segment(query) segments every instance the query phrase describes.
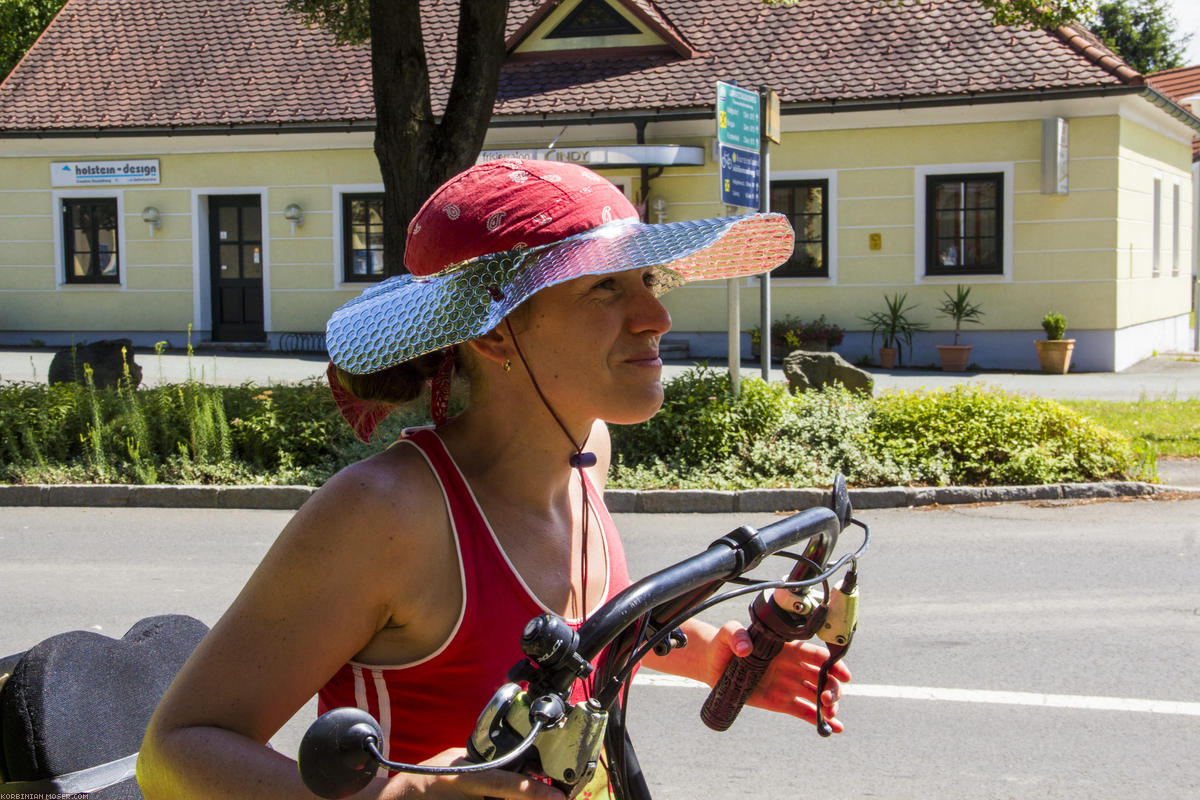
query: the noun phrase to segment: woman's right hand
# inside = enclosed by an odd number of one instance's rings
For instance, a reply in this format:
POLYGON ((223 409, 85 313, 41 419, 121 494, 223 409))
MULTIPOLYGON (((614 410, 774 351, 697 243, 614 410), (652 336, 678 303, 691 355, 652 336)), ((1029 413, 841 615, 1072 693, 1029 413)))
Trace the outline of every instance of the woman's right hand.
MULTIPOLYGON (((379 796, 380 800, 407 800, 420 797, 443 798, 449 800, 495 798, 503 800, 566 800, 559 790, 525 775, 500 769, 450 776, 435 776, 398 773, 389 779, 379 796)), ((437 765, 466 764, 464 748, 448 749, 422 764, 437 765)))

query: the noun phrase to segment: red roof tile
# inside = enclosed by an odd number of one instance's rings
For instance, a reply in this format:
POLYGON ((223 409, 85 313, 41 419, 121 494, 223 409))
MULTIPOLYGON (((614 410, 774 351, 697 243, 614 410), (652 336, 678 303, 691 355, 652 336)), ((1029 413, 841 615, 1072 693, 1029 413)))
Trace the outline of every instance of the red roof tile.
MULTIPOLYGON (((1189 103, 1185 102, 1187 98, 1200 96, 1200 65, 1156 72, 1146 76, 1146 82, 1153 88, 1165 96, 1186 107, 1190 106, 1194 114, 1200 113, 1200 101, 1189 103)), ((1200 160, 1200 138, 1193 136, 1193 160, 1200 160)))
MULTIPOLYGON (((1059 89, 1136 86, 1142 79, 1093 39, 1073 31, 1028 30, 991 26, 989 13, 972 0, 929 0, 914 6, 866 0, 816 0, 778 7, 759 0, 624 0, 663 30, 676 34, 696 54, 690 58, 660 48, 554 60, 513 59, 504 67, 495 109, 498 115, 514 115, 698 109, 713 104, 715 80, 737 79, 744 86, 772 85, 785 104, 936 98, 1059 89)), ((283 9, 283 0, 70 0, 51 27, 0 88, 0 130, 368 123, 374 118, 368 47, 335 46, 328 34, 308 28, 283 9)), ((449 87, 454 61, 457 3, 452 0, 422 0, 427 54, 436 112, 449 87)), ((511 37, 543 4, 544 0, 511 0, 507 31, 511 37)))

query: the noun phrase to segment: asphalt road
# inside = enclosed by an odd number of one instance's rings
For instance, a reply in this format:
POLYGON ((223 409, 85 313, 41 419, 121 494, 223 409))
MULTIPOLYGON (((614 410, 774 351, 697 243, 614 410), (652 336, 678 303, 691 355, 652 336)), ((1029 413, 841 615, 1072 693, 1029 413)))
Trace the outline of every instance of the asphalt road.
MULTIPOLYGON (((630 727, 657 799, 706 797, 935 797, 1195 797, 1200 787, 1195 745, 1200 735, 1200 580, 1199 502, 1130 501, 1071 505, 1016 505, 863 512, 876 537, 861 569, 862 603, 860 631, 848 658, 855 675, 840 710, 848 732, 827 741, 787 718, 747 709, 728 734, 710 733, 695 718, 705 692, 670 682, 634 688, 630 727)), ((118 636, 142 615, 187 612, 210 624, 219 618, 290 512, 140 509, 8 508, 0 518, 0 655, 23 649, 49 634, 74 628, 93 628, 118 636)), ((690 554, 739 523, 766 524, 773 515, 618 515, 635 577, 690 554)), ((305 709, 274 739, 280 750, 292 751, 313 711, 305 709)), ((744 616, 744 604, 734 601, 713 617, 744 616)))

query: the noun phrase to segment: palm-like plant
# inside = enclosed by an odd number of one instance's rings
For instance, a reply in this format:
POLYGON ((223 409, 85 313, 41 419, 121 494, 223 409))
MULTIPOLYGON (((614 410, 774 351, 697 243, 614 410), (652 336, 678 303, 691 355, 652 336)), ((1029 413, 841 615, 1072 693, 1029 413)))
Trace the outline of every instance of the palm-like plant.
POLYGON ((955 296, 951 296, 948 292, 944 292, 945 298, 938 307, 939 313, 954 320, 954 339, 953 344, 957 346, 961 325, 965 322, 976 324, 982 324, 980 319, 983 315, 980 304, 973 304, 969 302, 970 287, 957 284, 955 296))
POLYGON ((881 347, 897 349, 897 362, 902 364, 902 354, 901 341, 911 349, 913 333, 927 328, 926 324, 913 321, 907 316, 915 309, 917 305, 907 306, 907 294, 897 292, 892 298, 885 294, 884 298, 886 310, 874 312, 862 318, 871 328, 873 348, 876 335, 881 337, 881 347))

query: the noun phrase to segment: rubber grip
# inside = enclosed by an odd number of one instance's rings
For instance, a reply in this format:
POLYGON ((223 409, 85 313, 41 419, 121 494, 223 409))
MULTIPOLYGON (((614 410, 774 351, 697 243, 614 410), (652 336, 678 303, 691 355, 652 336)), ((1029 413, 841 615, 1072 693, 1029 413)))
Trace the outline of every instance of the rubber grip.
POLYGON ((711 691, 701 710, 701 719, 711 730, 726 731, 732 724, 774 657, 782 650, 785 640, 756 622, 748 629, 754 648, 748 656, 731 658, 721 677, 711 691))

